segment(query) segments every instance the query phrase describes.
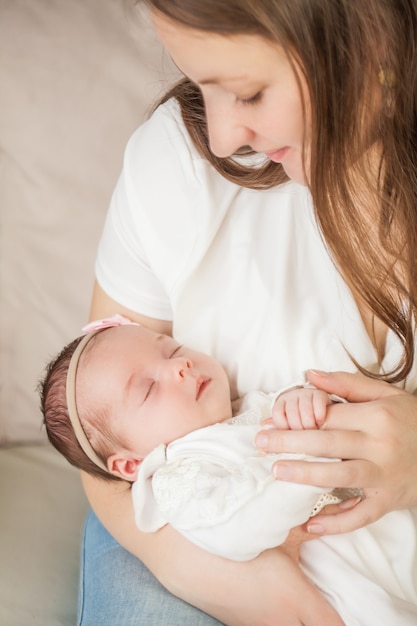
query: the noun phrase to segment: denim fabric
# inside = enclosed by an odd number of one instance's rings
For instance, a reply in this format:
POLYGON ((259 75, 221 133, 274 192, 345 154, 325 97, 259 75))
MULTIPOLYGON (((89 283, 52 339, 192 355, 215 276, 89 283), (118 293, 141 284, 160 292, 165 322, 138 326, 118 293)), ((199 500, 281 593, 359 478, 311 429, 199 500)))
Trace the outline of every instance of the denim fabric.
POLYGON ((92 511, 88 516, 85 524, 81 558, 81 568, 77 626, 221 626, 220 622, 170 594, 162 586, 143 564, 119 545, 104 528, 92 511))

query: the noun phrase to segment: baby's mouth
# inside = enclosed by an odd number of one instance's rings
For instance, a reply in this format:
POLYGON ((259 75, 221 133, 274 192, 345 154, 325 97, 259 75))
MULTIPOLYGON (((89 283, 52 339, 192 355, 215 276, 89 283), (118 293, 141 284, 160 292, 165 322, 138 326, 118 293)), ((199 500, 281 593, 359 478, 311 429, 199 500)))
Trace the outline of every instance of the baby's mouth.
POLYGON ((196 382, 196 400, 198 400, 204 392, 208 385, 210 384, 211 380, 208 376, 199 376, 196 382))

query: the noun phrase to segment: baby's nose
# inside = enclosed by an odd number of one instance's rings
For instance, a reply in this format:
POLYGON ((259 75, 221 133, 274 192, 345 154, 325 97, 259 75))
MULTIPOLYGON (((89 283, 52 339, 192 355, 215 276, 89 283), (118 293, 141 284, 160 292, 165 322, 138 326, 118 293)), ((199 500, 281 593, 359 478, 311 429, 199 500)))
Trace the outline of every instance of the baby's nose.
POLYGON ((193 364, 191 360, 187 358, 183 357, 176 357, 169 362, 170 366, 169 368, 171 373, 179 380, 184 379, 188 370, 190 370, 193 364))

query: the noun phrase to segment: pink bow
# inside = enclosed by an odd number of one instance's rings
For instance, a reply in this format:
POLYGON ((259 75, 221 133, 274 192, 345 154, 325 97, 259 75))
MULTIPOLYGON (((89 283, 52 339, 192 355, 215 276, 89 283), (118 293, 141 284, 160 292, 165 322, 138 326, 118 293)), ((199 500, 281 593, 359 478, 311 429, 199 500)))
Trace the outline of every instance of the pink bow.
POLYGON ((113 316, 93 321, 86 325, 82 329, 82 331, 85 335, 94 331, 111 327, 126 325, 139 325, 138 323, 134 322, 127 318, 119 314, 114 314, 113 316))

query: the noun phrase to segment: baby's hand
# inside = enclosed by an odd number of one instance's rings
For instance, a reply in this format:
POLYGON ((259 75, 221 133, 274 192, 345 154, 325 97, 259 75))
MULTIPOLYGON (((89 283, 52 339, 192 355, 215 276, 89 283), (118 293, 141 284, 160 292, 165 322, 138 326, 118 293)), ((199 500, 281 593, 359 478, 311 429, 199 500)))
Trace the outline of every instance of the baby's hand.
POLYGON ((320 427, 325 421, 327 410, 327 406, 332 403, 331 399, 327 393, 314 388, 304 388, 302 387, 289 390, 281 394, 276 400, 272 410, 272 419, 276 428, 281 429, 314 429, 320 427))

